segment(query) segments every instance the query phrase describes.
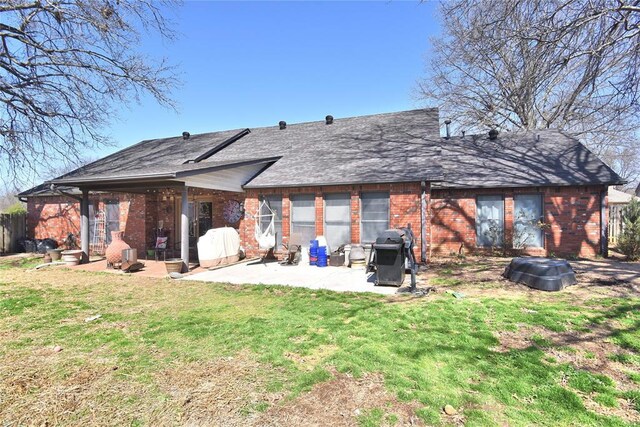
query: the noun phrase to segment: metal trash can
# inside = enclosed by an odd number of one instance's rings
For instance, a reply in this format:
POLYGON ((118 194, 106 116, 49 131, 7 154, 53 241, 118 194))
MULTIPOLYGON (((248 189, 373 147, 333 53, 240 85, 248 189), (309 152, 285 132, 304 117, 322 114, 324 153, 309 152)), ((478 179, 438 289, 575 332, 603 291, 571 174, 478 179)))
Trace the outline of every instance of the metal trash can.
POLYGON ((122 250, 122 264, 126 263, 131 264, 135 263, 138 261, 137 254, 137 249, 133 248, 130 248, 122 250))

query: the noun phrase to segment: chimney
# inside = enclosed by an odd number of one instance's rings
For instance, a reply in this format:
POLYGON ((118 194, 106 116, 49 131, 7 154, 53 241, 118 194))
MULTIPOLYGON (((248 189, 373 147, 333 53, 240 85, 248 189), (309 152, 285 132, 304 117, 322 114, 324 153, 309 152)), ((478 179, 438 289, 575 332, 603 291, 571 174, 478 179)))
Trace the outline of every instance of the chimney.
POLYGON ((188 140, 190 137, 190 133, 186 131, 182 133, 182 136, 183 140, 188 140))
POLYGON ((327 115, 325 118, 325 124, 329 125, 332 124, 334 119, 332 115, 327 115))
POLYGON ((450 127, 451 121, 452 120, 448 119, 444 122, 446 126, 446 139, 450 139, 450 127))
POLYGON ((286 122, 284 121, 280 121, 279 124, 279 129, 281 130, 286 129, 286 122))
POLYGON ((494 128, 490 130, 488 134, 490 140, 493 140, 497 139, 498 135, 498 131, 494 128))

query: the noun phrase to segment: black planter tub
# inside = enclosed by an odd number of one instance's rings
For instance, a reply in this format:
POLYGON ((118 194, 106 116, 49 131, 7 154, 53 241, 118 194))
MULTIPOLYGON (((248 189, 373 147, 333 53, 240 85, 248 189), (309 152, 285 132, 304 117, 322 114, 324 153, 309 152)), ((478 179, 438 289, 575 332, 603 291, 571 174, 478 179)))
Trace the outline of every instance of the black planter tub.
POLYGON ((535 289, 547 291, 558 291, 567 286, 573 285, 577 283, 574 271, 566 260, 552 259, 533 257, 519 257, 512 260, 505 270, 504 277, 514 282, 521 283, 535 289))

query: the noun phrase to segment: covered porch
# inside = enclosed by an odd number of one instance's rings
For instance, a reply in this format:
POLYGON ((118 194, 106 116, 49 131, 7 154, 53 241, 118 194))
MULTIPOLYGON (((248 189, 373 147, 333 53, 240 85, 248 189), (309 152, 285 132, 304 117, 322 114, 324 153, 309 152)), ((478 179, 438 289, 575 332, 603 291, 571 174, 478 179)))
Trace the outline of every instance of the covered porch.
POLYGON ((125 231, 125 242, 130 235, 138 251, 138 258, 144 259, 146 249, 154 249, 158 230, 164 230, 169 238, 166 251, 162 253, 160 259, 179 256, 183 263, 183 272, 187 272, 197 258, 195 247, 198 237, 211 228, 229 226, 241 231, 244 219, 243 206, 244 202, 243 185, 271 163, 273 158, 235 163, 215 164, 195 164, 180 165, 177 171, 167 174, 139 174, 115 177, 73 178, 64 178, 51 181, 54 189, 56 185, 75 186, 80 190, 81 196, 72 196, 80 202, 80 236, 82 255, 82 264, 88 263, 92 247, 90 239, 91 229, 90 207, 93 193, 125 194, 139 201, 131 208, 119 223, 120 230, 125 231), (224 214, 226 204, 231 201, 237 213, 230 218, 224 214), (136 217, 135 225, 126 222, 136 217))

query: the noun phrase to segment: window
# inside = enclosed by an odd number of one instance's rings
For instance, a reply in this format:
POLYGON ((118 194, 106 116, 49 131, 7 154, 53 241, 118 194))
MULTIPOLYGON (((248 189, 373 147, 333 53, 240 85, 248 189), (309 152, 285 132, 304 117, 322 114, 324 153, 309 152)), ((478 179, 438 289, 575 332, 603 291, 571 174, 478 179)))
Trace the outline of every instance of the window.
POLYGON ((389 228, 389 220, 390 216, 389 205, 389 194, 380 192, 361 193, 361 243, 373 243, 379 234, 389 228))
POLYGON ((498 247, 503 245, 504 235, 504 201, 502 195, 477 196, 476 230, 477 240, 477 246, 482 247, 498 247))
POLYGON ((514 225, 514 239, 513 244, 514 248, 537 247, 543 247, 543 234, 542 229, 539 224, 543 217, 542 210, 542 198, 540 194, 523 194, 515 196, 514 225))
POLYGON ((119 202, 118 200, 104 200, 105 215, 106 235, 106 240, 107 244, 111 243, 111 231, 120 231, 120 224, 119 219, 120 215, 119 202))
POLYGON ((291 230, 290 243, 305 246, 309 246, 309 242, 316 238, 315 229, 315 195, 295 195, 290 197, 291 205, 291 230))
POLYGON ((325 207, 324 211, 325 221, 324 233, 330 249, 334 250, 342 245, 351 243, 351 224, 350 193, 334 193, 332 194, 325 194, 324 199, 325 207))
MULTIPOLYGON (((276 248, 282 247, 282 195, 267 195, 261 197, 261 201, 266 201, 268 205, 275 213, 275 217, 274 221, 276 236, 276 248)), ((264 232, 269 225, 270 221, 270 217, 262 217, 261 222, 261 231, 264 232)), ((269 213, 265 206, 261 214, 267 214, 269 213)))

